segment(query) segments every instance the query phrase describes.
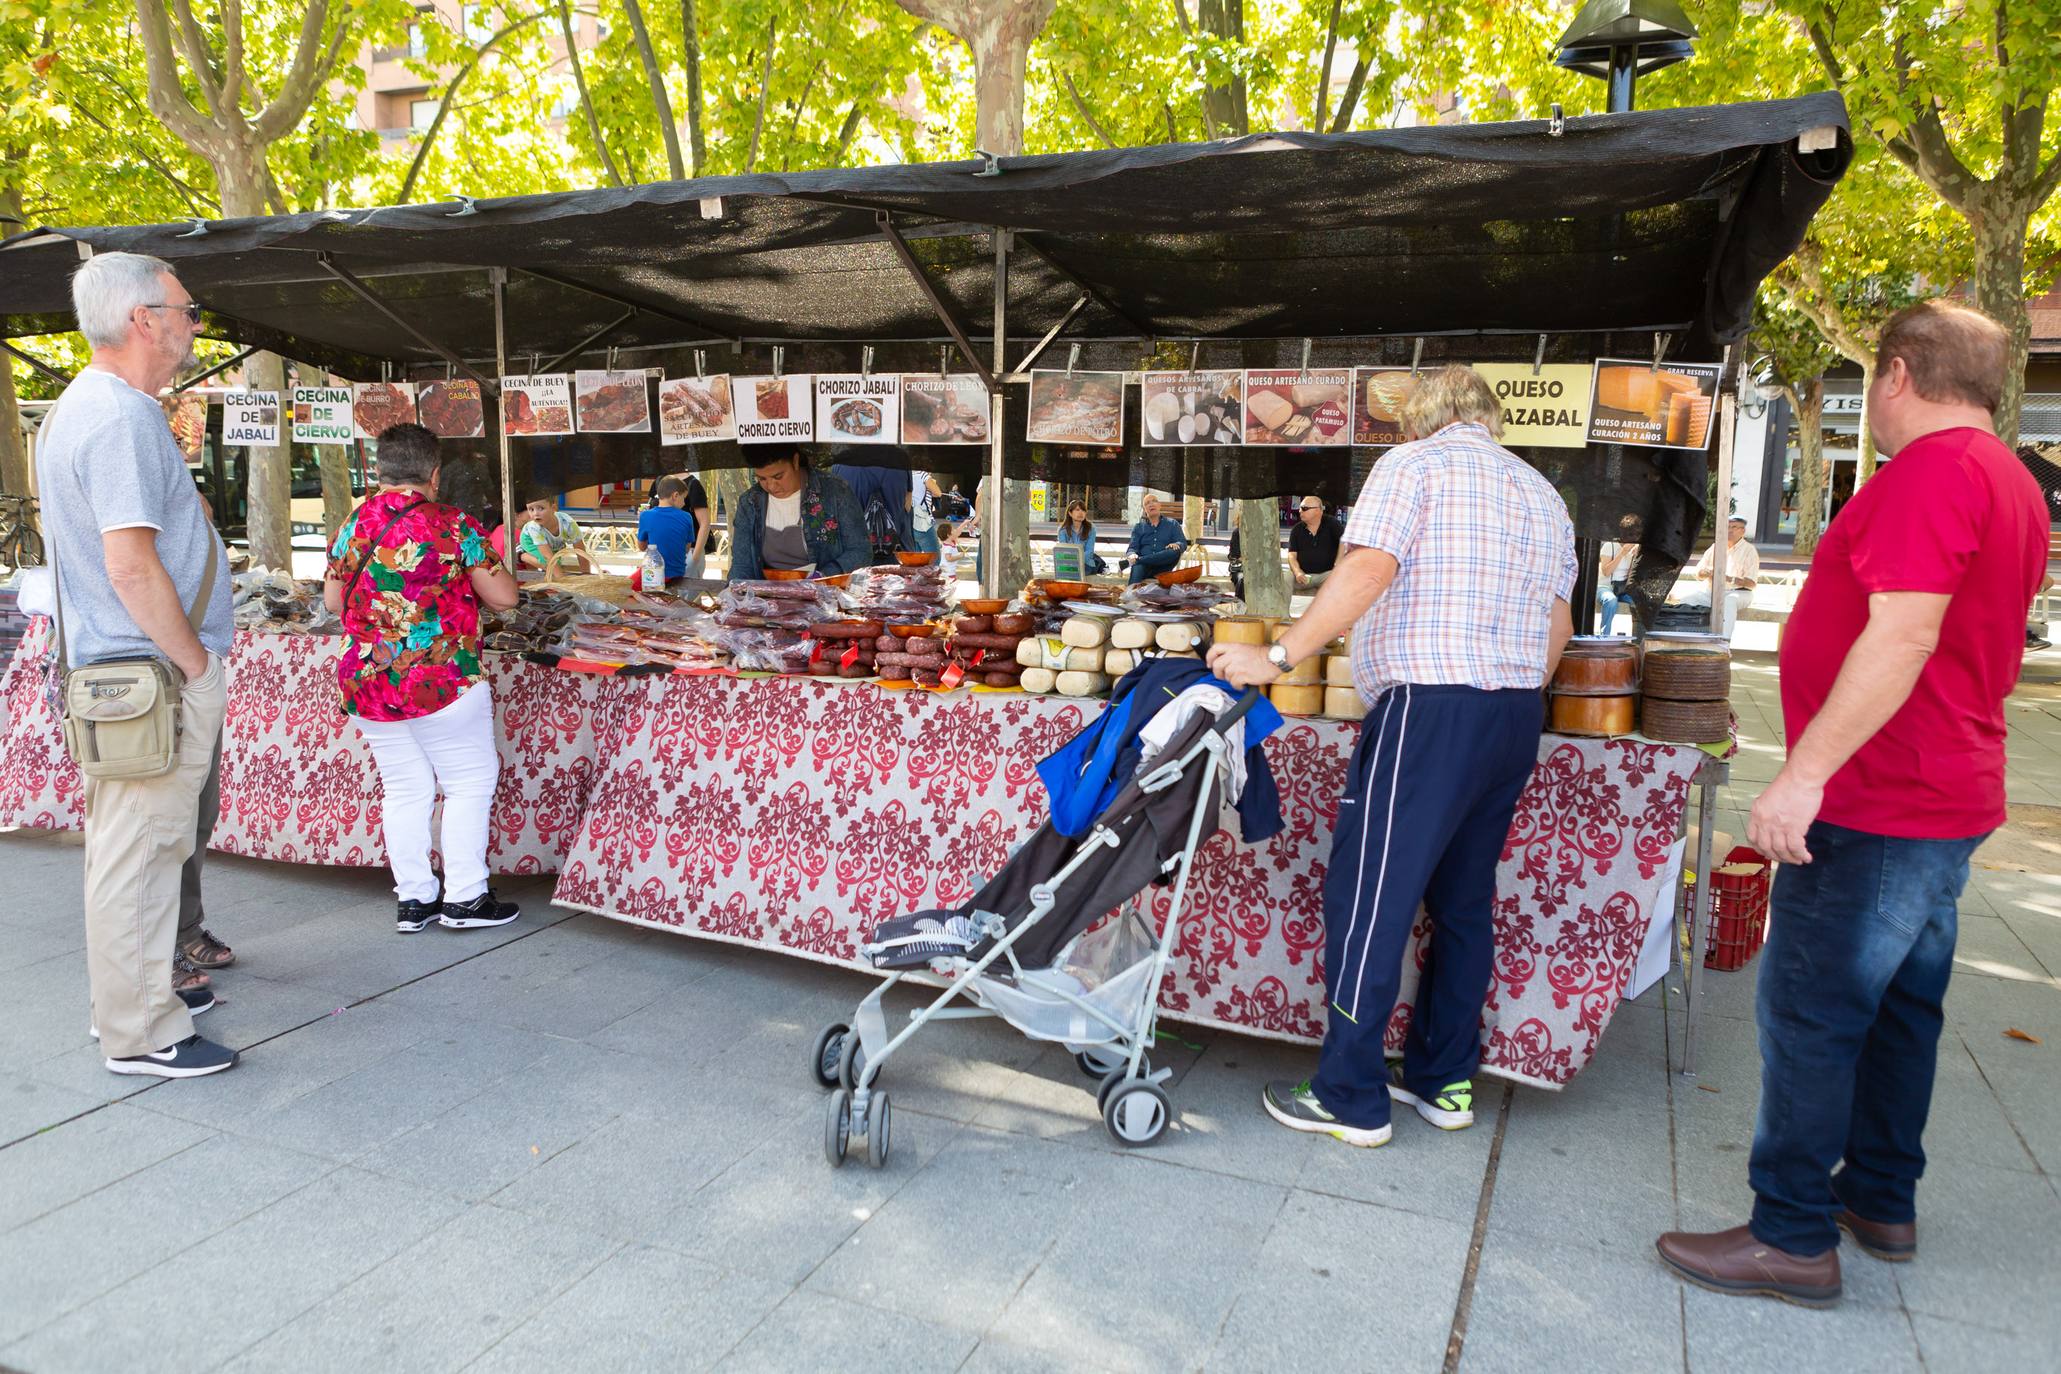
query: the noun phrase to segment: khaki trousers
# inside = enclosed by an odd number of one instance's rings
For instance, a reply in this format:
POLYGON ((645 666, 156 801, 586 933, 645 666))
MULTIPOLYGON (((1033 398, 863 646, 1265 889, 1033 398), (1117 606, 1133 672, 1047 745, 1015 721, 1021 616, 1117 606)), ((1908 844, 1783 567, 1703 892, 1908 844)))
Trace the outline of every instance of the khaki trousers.
POLYGON ((222 659, 211 655, 206 673, 181 687, 181 730, 177 765, 168 774, 141 780, 86 780, 84 788, 84 900, 89 979, 93 1016, 105 1055, 119 1059, 162 1050, 193 1035, 191 1017, 172 989, 171 964, 180 912, 181 869, 195 847, 199 799, 213 767, 226 709, 226 677, 222 659))
POLYGON ((182 950, 204 925, 202 883, 204 860, 220 808, 220 780, 221 744, 219 734, 213 760, 196 808, 195 848, 182 867, 177 947, 182 950))

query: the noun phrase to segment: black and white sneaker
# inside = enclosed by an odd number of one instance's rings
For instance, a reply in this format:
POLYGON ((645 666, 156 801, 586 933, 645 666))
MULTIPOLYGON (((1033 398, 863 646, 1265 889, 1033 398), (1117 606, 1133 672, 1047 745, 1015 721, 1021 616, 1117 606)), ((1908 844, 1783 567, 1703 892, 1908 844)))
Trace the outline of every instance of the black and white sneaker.
POLYGON ((237 1052, 194 1035, 164 1050, 129 1057, 105 1059, 105 1067, 113 1073, 168 1078, 189 1078, 210 1075, 233 1067, 240 1061, 237 1052))
POLYGON ((411 899, 398 901, 396 929, 400 933, 417 933, 438 920, 442 910, 441 901, 423 902, 411 899))
MULTIPOLYGON (((192 989, 174 989, 185 1004, 190 1015, 196 1016, 213 1008, 217 1003, 210 987, 203 987, 192 989)), ((89 1025, 89 1034, 97 1040, 100 1034, 96 1025, 89 1025)))
POLYGON ((501 926, 516 921, 521 911, 517 904, 500 901, 490 889, 473 900, 461 903, 447 901, 442 904, 440 923, 445 927, 461 929, 501 926))

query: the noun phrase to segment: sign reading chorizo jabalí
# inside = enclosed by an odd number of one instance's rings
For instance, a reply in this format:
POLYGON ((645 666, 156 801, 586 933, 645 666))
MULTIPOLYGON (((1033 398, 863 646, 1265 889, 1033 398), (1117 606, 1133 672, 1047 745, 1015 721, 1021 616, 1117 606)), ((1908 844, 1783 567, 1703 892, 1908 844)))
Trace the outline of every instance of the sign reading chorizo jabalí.
POLYGON ((1591 409, 1591 367, 1585 364, 1546 364, 1535 370, 1530 363, 1473 365, 1495 393, 1501 408, 1503 445, 1568 448, 1586 448, 1591 409))
POLYGON ((815 430, 819 442, 860 445, 889 445, 898 442, 901 411, 901 377, 897 374, 817 374, 814 382, 815 430))
POLYGON ((296 387, 292 389, 292 438, 294 442, 316 444, 350 444, 355 438, 352 411, 352 393, 349 386, 331 387, 296 387))

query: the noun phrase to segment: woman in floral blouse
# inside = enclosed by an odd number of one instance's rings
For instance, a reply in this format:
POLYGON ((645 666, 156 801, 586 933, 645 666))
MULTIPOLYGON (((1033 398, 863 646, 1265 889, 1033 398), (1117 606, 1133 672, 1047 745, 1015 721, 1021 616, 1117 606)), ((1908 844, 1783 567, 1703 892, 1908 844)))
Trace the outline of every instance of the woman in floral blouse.
POLYGON ((740 498, 732 525, 730 579, 760 579, 766 569, 804 570, 818 576, 848 573, 873 561, 863 513, 851 488, 833 473, 812 470, 803 451, 793 450, 755 465, 755 484, 740 498))
POLYGON ((518 601, 514 577, 494 561, 484 531, 470 516, 435 501, 439 471, 438 440, 421 425, 402 423, 379 435, 377 457, 380 487, 347 521, 330 552, 324 600, 342 619, 349 641, 337 668, 343 711, 356 719, 380 770, 384 797, 384 835, 398 900, 397 931, 413 934, 434 920, 453 929, 503 925, 517 919, 518 907, 498 901, 487 885, 486 848, 498 766, 489 686, 482 678, 479 651, 479 608, 510 609, 518 601), (433 808, 440 788, 445 799, 441 845, 447 871, 441 883, 430 862, 433 808))

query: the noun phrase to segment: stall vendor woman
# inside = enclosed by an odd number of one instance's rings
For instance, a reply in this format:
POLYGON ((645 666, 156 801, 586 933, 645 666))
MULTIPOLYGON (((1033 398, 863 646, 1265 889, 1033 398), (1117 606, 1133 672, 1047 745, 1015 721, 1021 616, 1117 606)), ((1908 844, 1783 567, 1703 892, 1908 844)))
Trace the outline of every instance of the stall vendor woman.
POLYGON ((805 452, 795 449, 754 465, 755 484, 740 498, 732 528, 730 576, 732 580, 761 578, 766 570, 799 570, 821 575, 849 573, 872 562, 863 513, 851 488, 834 474, 813 470, 805 452))

